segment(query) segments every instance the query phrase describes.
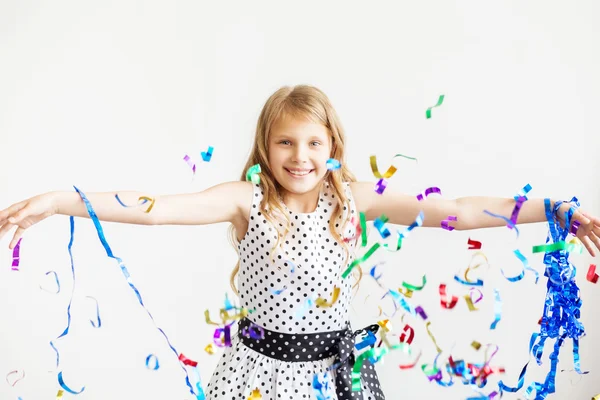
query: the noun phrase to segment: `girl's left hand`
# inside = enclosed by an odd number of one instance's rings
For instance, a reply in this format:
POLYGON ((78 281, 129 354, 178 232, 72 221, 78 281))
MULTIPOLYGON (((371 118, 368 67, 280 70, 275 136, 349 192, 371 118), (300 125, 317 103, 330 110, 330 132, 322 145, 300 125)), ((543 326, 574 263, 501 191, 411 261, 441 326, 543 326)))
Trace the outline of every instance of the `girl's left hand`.
MULTIPOLYGON (((575 221, 578 221, 580 225, 577 231, 576 237, 581 240, 581 241, 591 256, 596 257, 596 252, 594 247, 600 251, 600 218, 587 214, 578 208, 573 214, 571 223, 571 227, 575 221)), ((558 218, 562 227, 564 227, 565 221, 565 213, 570 209, 571 205, 565 202, 559 207, 558 218)))

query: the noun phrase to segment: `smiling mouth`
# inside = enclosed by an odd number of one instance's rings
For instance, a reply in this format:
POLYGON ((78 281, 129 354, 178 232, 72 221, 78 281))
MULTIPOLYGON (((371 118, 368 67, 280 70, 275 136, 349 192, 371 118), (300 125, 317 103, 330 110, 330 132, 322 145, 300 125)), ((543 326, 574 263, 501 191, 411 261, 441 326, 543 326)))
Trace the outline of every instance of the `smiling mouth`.
POLYGON ((314 171, 314 169, 298 171, 293 171, 286 168, 284 168, 289 174, 295 177, 303 177, 309 174, 314 171))

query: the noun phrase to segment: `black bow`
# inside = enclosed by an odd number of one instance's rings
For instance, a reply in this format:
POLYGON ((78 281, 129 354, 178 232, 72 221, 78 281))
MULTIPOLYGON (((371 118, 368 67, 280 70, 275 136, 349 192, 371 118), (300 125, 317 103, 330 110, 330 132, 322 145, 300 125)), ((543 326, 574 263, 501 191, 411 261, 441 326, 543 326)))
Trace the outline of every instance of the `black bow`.
MULTIPOLYGON (((357 330, 353 332, 349 330, 347 334, 341 338, 338 344, 336 366, 339 365, 336 371, 336 389, 338 400, 343 400, 362 399, 362 389, 359 391, 352 391, 352 372, 355 362, 354 349, 356 337, 361 334, 370 332, 374 334, 378 331, 380 325, 374 324, 365 328, 357 330)), ((385 396, 382 392, 376 372, 373 365, 369 359, 365 359, 361 369, 361 382, 369 387, 376 399, 384 400, 385 396)))

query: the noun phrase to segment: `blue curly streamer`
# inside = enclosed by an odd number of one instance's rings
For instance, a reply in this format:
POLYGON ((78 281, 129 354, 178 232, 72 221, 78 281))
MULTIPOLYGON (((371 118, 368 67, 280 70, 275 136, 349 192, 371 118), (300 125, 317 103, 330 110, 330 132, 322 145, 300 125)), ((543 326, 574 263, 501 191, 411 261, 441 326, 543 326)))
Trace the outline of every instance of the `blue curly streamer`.
MULTIPOLYGON (((103 229, 97 216, 91 204, 84 193, 74 186, 74 188, 84 202, 86 209, 96 229, 100 241, 106 252, 107 256, 117 261, 122 273, 125 277, 128 284, 135 294, 139 303, 144 309, 160 333, 162 334, 170 348, 177 357, 180 354, 171 343, 164 331, 159 327, 157 326, 151 313, 146 307, 138 290, 132 281, 129 273, 122 259, 114 255, 104 235, 103 229)), ((194 389, 191 384, 187 370, 181 365, 180 365, 185 373, 185 381, 191 393, 196 396, 194 389)), ((71 235, 73 234, 74 226, 72 216, 71 219, 71 235)), ((196 398, 204 398, 204 393, 199 393, 196 398)), ((73 236, 71 236, 71 241, 69 244, 69 252, 71 249, 73 236)), ((64 333, 59 338, 66 334, 68 331, 68 326, 64 333)), ((69 323, 70 321, 70 313, 69 315, 69 323)))
MULTIPOLYGON (((579 350, 579 338, 585 334, 584 326, 579 320, 582 301, 579 296, 579 289, 575 281, 576 269, 568 260, 569 254, 567 250, 557 250, 545 253, 543 262, 547 266, 544 275, 548 278, 547 291, 541 323, 540 332, 532 334, 529 349, 540 366, 544 345, 547 339, 556 339, 553 350, 549 358, 551 362, 550 369, 543 383, 535 382, 529 385, 525 393, 527 399, 535 390, 535 400, 542 400, 555 391, 555 383, 560 347, 566 338, 571 338, 573 342, 573 350, 575 369, 579 374, 587 374, 580 371, 579 350)), ((580 204, 575 196, 568 203, 574 204, 565 214, 565 228, 561 228, 556 222, 554 217, 560 208, 562 201, 557 201, 552 208, 549 198, 544 200, 546 217, 548 221, 549 231, 546 241, 556 243, 565 240, 569 232, 569 228, 574 211, 580 204)), ((517 386, 513 388, 506 386, 501 380, 499 384, 500 391, 515 392, 523 387, 525 373, 527 368, 528 362, 520 374, 517 386)))

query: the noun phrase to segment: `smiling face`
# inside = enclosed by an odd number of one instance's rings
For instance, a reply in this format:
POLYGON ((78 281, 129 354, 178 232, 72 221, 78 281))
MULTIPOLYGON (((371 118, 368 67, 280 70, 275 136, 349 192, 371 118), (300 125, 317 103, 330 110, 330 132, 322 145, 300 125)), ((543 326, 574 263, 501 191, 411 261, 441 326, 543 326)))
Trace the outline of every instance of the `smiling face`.
POLYGON ((331 154, 331 136, 329 130, 323 125, 306 119, 289 116, 283 116, 273 126, 269 137, 268 152, 269 163, 274 176, 283 189, 282 197, 285 201, 289 197, 294 197, 303 202, 318 193, 322 181, 327 172, 326 163, 331 154))

